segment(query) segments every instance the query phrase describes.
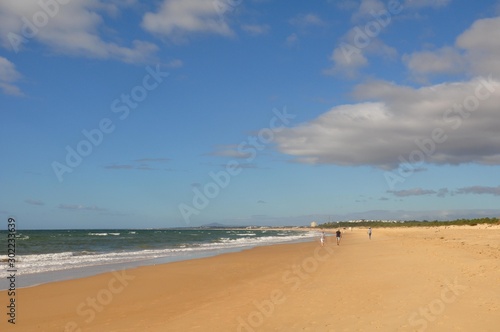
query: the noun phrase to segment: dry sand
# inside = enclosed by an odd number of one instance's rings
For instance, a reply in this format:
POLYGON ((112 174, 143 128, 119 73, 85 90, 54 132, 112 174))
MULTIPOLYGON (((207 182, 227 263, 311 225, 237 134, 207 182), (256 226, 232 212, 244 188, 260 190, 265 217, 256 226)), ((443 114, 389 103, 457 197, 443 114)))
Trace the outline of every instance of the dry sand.
POLYGON ((18 290, 15 326, 7 323, 7 295, 4 290, 0 295, 3 310, 0 331, 260 331, 500 331, 500 226, 466 226, 444 228, 374 229, 372 240, 368 239, 365 228, 346 232, 340 246, 335 245, 333 237, 328 237, 324 248, 317 242, 268 246, 214 257, 139 268, 74 280, 46 284, 18 290))

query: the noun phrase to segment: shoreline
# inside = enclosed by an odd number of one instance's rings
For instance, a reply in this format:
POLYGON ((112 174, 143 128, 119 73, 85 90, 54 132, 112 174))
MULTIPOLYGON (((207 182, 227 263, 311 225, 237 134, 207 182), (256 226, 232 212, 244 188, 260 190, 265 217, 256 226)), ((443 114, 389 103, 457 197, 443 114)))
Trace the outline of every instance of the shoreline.
MULTIPOLYGON (((19 289, 41 285, 48 283, 77 279, 83 278, 119 270, 125 270, 145 266, 157 265, 203 258, 212 257, 228 253, 237 252, 261 246, 270 246, 283 243, 297 243, 310 241, 316 237, 311 236, 306 238, 287 240, 280 242, 276 242, 253 244, 243 245, 236 247, 219 248, 194 252, 189 252, 180 254, 149 259, 144 259, 125 262, 109 263, 88 266, 36 273, 17 275, 17 288, 19 289)), ((9 281, 4 278, 0 279, 0 292, 9 289, 9 281)), ((303 230, 304 233, 309 232, 314 232, 314 229, 303 230)), ((291 230, 295 231, 295 229, 281 229, 284 230, 291 230)))
MULTIPOLYGON (((149 259, 125 262, 103 264, 90 266, 22 275, 18 276, 18 289, 38 286, 43 284, 84 278, 106 273, 137 268, 145 266, 153 266, 170 263, 211 257, 222 255, 227 253, 238 252, 262 246, 270 246, 282 244, 289 244, 319 240, 320 234, 323 230, 327 237, 333 237, 336 229, 340 229, 344 232, 350 232, 346 227, 329 227, 331 228, 309 227, 294 228, 292 227, 268 227, 267 230, 273 230, 277 231, 282 230, 308 232, 318 232, 318 237, 314 236, 307 238, 274 243, 253 245, 232 248, 216 249, 204 252, 190 253, 179 256, 168 256, 149 259)), ((451 225, 407 227, 403 226, 376 227, 374 230, 390 230, 449 229, 500 229, 500 225, 490 224, 479 224, 474 226, 466 225, 451 225)), ((9 286, 8 280, 3 277, 0 281, 0 292, 7 290, 9 286)), ((355 227, 351 229, 357 231, 366 230, 366 227, 355 227)), ((227 228, 229 230, 250 230, 245 228, 227 228)), ((227 230, 224 227, 219 230, 227 230)))
MULTIPOLYGON (((500 227, 477 228, 470 226, 457 228, 375 228, 370 241, 364 228, 346 231, 340 245, 336 246, 333 238, 329 236, 324 248, 317 241, 269 245, 210 257, 142 267, 20 289, 17 295, 18 309, 16 326, 6 323, 6 315, 0 323, 0 330, 33 331, 151 331, 268 331, 374 331, 378 330, 411 331, 473 330, 496 331, 500 323, 500 227)), ((6 291, 0 291, 4 309, 7 302, 6 291)))

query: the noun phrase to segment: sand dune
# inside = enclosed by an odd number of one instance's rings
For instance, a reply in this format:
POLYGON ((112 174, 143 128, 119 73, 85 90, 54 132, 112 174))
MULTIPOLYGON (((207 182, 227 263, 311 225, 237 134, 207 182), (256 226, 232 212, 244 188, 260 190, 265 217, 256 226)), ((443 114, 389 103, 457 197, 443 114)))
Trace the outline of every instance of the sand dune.
MULTIPOLYGON (((47 284, 19 290, 17 296, 18 308, 15 327, 8 323, 5 313, 0 325, 0 331, 261 331, 498 331, 500 327, 500 226, 393 229, 374 229, 372 240, 368 239, 365 229, 354 229, 345 233, 340 246, 335 245, 333 237, 328 237, 325 248, 314 242, 268 246, 214 257, 127 270, 80 279, 47 284)), ((6 312, 7 298, 5 292, 1 292, 2 306, 6 312)))

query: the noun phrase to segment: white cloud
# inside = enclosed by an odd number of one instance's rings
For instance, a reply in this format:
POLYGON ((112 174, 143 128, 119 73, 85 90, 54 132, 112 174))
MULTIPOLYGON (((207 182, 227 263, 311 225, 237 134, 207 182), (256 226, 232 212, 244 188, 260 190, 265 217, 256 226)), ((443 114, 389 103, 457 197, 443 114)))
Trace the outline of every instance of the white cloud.
POLYGON ((20 78, 20 74, 16 71, 15 66, 14 64, 7 59, 3 57, 0 57, 0 76, 1 80, 9 82, 15 81, 19 79, 20 78))
POLYGON ((500 31, 500 16, 494 18, 482 19, 475 21, 470 28, 463 33, 457 38, 456 43, 457 47, 464 49, 466 53, 465 57, 470 64, 472 73, 486 75, 492 73, 500 76, 500 38, 498 38, 498 31, 500 31))
POLYGON ((2 46, 13 50, 17 52, 35 41, 48 46, 52 52, 97 58, 109 58, 131 63, 148 61, 157 50, 157 46, 149 42, 133 40, 130 46, 124 46, 112 41, 104 40, 99 30, 106 30, 105 22, 100 12, 112 15, 116 15, 119 9, 115 4, 103 4, 99 0, 77 1, 72 1, 66 4, 55 2, 58 6, 51 6, 48 13, 35 1, 25 1, 6 1, 0 2, 0 39, 2 46))
POLYGON ((366 67, 369 63, 368 56, 375 55, 386 58, 393 59, 397 57, 397 50, 394 48, 389 46, 380 40, 375 38, 368 38, 366 44, 361 44, 358 40, 363 33, 358 26, 348 32, 343 38, 339 46, 334 49, 330 58, 333 64, 329 69, 324 70, 323 74, 331 75, 335 75, 339 74, 351 78, 356 77, 362 67, 366 67))
POLYGON ((330 58, 333 63, 332 67, 323 71, 324 74, 329 75, 333 75, 340 74, 352 78, 356 76, 359 69, 368 65, 368 60, 361 49, 354 47, 350 44, 342 42, 340 46, 334 49, 330 58))
POLYGON ((357 22, 366 19, 366 18, 373 19, 372 12, 380 12, 380 11, 385 9, 385 5, 382 1, 378 0, 362 0, 357 9, 353 14, 351 19, 353 20, 351 21, 357 22))
POLYGON ((242 27, 243 30, 251 35, 255 36, 267 33, 270 29, 270 26, 266 24, 246 24, 242 25, 242 27))
POLYGON ((289 23, 299 31, 292 33, 286 37, 285 42, 285 46, 290 47, 295 47, 299 45, 299 35, 306 35, 312 33, 312 28, 323 27, 327 26, 327 23, 316 14, 312 13, 299 14, 289 20, 289 23))
POLYGON ((395 48, 388 45, 383 42, 379 39, 374 39, 366 49, 367 54, 372 54, 377 55, 384 58, 396 60, 398 57, 398 52, 395 48))
POLYGON ((22 96, 23 94, 19 88, 13 83, 18 82, 21 76, 16 69, 14 64, 7 59, 0 56, 0 88, 3 92, 5 94, 17 96, 22 96))
POLYGON ((500 17, 481 19, 474 22, 470 28, 457 37, 454 47, 443 47, 434 51, 425 51, 417 52, 404 56, 403 60, 414 77, 423 78, 429 75, 445 73, 466 73, 472 75, 490 75, 488 74, 500 75, 500 39, 496 34, 500 29, 500 17))
POLYGON ((158 11, 153 13, 149 12, 144 15, 142 23, 143 28, 150 32, 166 36, 175 40, 184 39, 187 34, 198 33, 209 33, 227 36, 233 35, 233 32, 224 19, 223 14, 217 10, 213 0, 192 0, 188 1, 182 0, 164 0, 158 11))
POLYGON ((169 61, 166 66, 170 68, 179 68, 183 66, 184 64, 182 60, 178 59, 174 59, 170 61, 169 61))
POLYGON ((355 0, 328 0, 328 2, 330 2, 336 5, 340 10, 344 10, 349 11, 356 9, 359 5, 357 1, 355 0))
POLYGON ((362 0, 356 10, 352 15, 352 20, 359 23, 348 30, 348 32, 340 39, 337 47, 335 47, 330 58, 332 64, 330 68, 326 69, 323 73, 329 75, 340 75, 352 78, 358 76, 360 69, 368 65, 370 56, 380 56, 391 59, 395 59, 398 53, 396 49, 383 42, 379 37, 390 25, 393 19, 388 10, 392 10, 395 16, 403 7, 391 8, 386 8, 386 6, 381 0, 362 0), (388 16, 382 15, 382 20, 375 17, 382 12, 386 12, 388 16))
POLYGON ((423 75, 443 73, 458 73, 464 71, 466 63, 462 55, 455 48, 449 47, 444 47, 435 51, 426 51, 416 52, 410 55, 404 55, 403 60, 410 71, 418 76, 423 75))
POLYGON ((291 33, 285 40, 285 45, 289 47, 292 47, 298 44, 299 40, 299 38, 297 34, 295 33, 291 33))
POLYGON ((372 82, 359 86, 354 94, 361 99, 374 101, 355 104, 337 106, 315 119, 292 128, 287 128, 274 136, 280 152, 294 157, 296 162, 315 164, 333 164, 346 166, 369 165, 385 169, 392 169, 412 158, 417 166, 421 164, 454 164, 471 163, 500 165, 500 135, 496 124, 500 123, 500 114, 497 109, 500 102, 500 81, 491 79, 482 81, 475 79, 465 82, 443 84, 416 89, 384 82, 372 82), (423 160, 415 157, 423 155, 423 160))
MULTIPOLYGON (((340 39, 337 47, 335 47, 330 58, 333 63, 331 67, 323 71, 326 75, 341 75, 351 78, 357 77, 361 68, 368 65, 370 56, 376 55, 391 59, 395 58, 398 53, 396 49, 383 42, 379 37, 384 31, 390 27, 395 16, 399 15, 404 10, 417 10, 426 7, 430 7, 437 8, 446 6, 451 0, 408 0, 404 2, 398 1, 394 2, 392 1, 386 2, 379 0, 362 0, 358 2, 348 1, 340 2, 342 8, 348 9, 352 11, 351 20, 358 25, 349 28, 351 29, 340 39)), ((411 65, 418 67, 424 54, 406 55, 406 60, 411 60, 411 65)), ((434 56, 436 59, 439 54, 434 56)))
POLYGON ((307 13, 309 14, 301 14, 289 20, 290 24, 303 28, 310 26, 325 26, 326 24, 318 15, 311 13, 307 13))

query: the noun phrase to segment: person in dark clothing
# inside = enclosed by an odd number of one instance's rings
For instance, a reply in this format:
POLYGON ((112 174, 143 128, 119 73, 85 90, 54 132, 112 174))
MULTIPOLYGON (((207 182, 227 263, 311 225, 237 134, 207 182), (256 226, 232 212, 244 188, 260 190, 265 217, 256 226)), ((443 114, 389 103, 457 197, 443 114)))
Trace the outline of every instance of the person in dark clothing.
POLYGON ((342 234, 340 230, 337 230, 336 233, 337 245, 341 244, 340 243, 340 239, 341 241, 342 234))

